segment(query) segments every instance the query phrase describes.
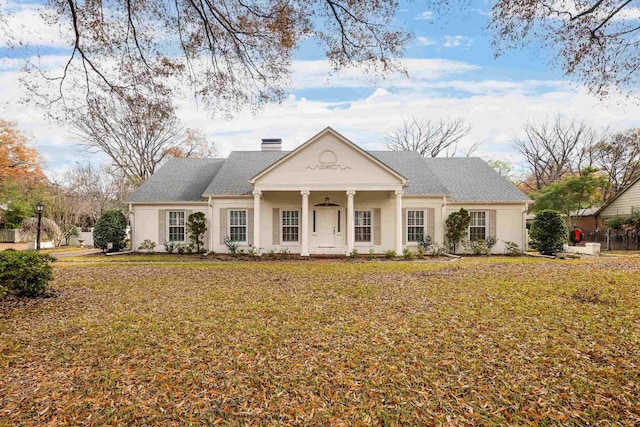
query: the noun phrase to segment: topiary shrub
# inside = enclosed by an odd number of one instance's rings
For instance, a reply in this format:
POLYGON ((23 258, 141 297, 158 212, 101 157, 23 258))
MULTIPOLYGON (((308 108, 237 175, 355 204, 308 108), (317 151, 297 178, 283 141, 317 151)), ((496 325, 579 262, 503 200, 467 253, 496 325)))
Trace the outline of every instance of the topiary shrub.
POLYGON ((199 254, 204 246, 204 236, 207 229, 206 222, 206 218, 204 213, 200 212, 196 212, 189 215, 187 222, 187 229, 189 233, 189 238, 192 244, 195 248, 199 254))
POLYGON ((126 231, 127 221, 123 213, 118 210, 111 210, 105 212, 97 221, 93 232, 94 246, 103 250, 118 251, 126 247, 126 231), (112 248, 108 249, 111 242, 112 248))
POLYGON ((559 212, 552 210, 544 210, 537 212, 530 229, 531 246, 539 251, 542 255, 554 255, 561 251, 567 240, 568 230, 565 222, 559 212))
POLYGON ((51 263, 56 260, 49 255, 40 253, 33 251, 18 251, 11 249, 0 251, 0 294, 4 294, 8 292, 14 292, 18 294, 33 297, 42 293, 46 290, 48 282, 53 278, 51 263))
POLYGON ((472 219, 469 213, 466 209, 462 208, 457 212, 454 212, 449 215, 445 222, 446 229, 445 238, 453 254, 455 254, 457 248, 460 243, 466 236, 472 219))

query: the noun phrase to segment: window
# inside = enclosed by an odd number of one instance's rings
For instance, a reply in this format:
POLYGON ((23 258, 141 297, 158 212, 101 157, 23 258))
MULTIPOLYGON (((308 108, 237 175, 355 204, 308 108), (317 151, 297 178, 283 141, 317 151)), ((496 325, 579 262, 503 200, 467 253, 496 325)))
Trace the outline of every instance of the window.
POLYGON ((471 241, 480 240, 486 240, 486 227, 487 223, 486 218, 486 212, 482 211, 470 211, 471 221, 469 231, 469 238, 471 241))
POLYGON ((229 236, 232 241, 241 242, 247 242, 247 210, 229 210, 229 236))
POLYGON ((423 210, 407 210, 407 242, 419 242, 425 239, 424 238, 425 214, 423 210))
POLYGON ((185 211, 168 211, 169 225, 169 236, 168 241, 177 242, 185 242, 185 211))
POLYGON ((355 211, 355 234, 354 232, 356 242, 371 242, 372 230, 372 220, 371 211, 355 211))
POLYGON ((298 242, 299 238, 299 211, 295 210, 282 210, 282 242, 298 242))

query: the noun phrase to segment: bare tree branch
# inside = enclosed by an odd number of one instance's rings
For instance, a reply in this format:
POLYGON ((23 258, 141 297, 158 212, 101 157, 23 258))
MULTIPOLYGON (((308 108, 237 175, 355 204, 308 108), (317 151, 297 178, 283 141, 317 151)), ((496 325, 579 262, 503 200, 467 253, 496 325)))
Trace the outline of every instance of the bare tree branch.
POLYGON ((138 97, 123 100, 110 98, 92 101, 87 111, 74 115, 71 121, 76 136, 85 148, 107 154, 114 164, 129 180, 138 185, 146 180, 165 159, 169 154, 170 149, 175 148, 183 141, 184 135, 183 130, 175 116, 171 105, 160 101, 153 101, 138 97))
MULTIPOLYGON (((417 151, 422 157, 435 157, 444 153, 447 157, 451 157, 456 154, 458 142, 471 131, 471 127, 467 122, 460 118, 441 119, 437 121, 425 120, 420 120, 413 118, 410 120, 405 120, 402 125, 393 131, 384 140, 385 144, 389 150, 396 151, 417 151)), ((468 157, 477 147, 472 148, 471 151, 466 153, 468 157)))
POLYGON ((590 126, 585 123, 564 120, 558 115, 553 122, 528 122, 524 129, 524 136, 513 139, 513 144, 516 149, 525 159, 525 166, 532 178, 524 183, 529 189, 537 191, 550 184, 558 181, 565 176, 569 174, 579 173, 582 169, 593 166, 593 159, 590 154, 591 148, 598 140, 599 136, 590 126))

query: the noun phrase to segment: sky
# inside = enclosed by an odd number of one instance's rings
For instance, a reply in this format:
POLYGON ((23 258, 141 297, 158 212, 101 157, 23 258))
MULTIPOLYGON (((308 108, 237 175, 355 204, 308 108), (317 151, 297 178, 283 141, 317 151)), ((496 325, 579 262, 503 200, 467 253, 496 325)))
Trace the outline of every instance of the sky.
MULTIPOLYGON (((640 128, 640 100, 613 95, 603 101, 593 97, 578 83, 572 81, 551 65, 553 54, 534 44, 520 50, 508 51, 497 59, 491 45, 492 35, 487 28, 491 2, 475 0, 465 10, 451 11, 444 21, 421 0, 402 2, 393 24, 413 32, 403 62, 409 76, 392 75, 382 79, 375 79, 355 69, 333 74, 321 51, 310 41, 303 43, 293 62, 292 87, 283 103, 268 105, 256 113, 242 111, 232 118, 216 117, 189 98, 176 100, 178 115, 185 127, 200 129, 214 142, 220 155, 225 156, 234 150, 259 150, 261 138, 282 138, 284 151, 295 148, 329 125, 361 147, 371 150, 385 150, 383 138, 411 117, 427 120, 460 117, 472 125, 472 131, 459 145, 460 154, 474 144, 480 144, 474 155, 509 162, 517 168, 523 167, 522 159, 512 144, 527 122, 551 120, 558 114, 569 119, 588 122, 599 130, 640 128)), ((82 150, 65 125, 47 120, 40 111, 23 101, 27 93, 18 80, 24 60, 38 52, 53 65, 62 63, 68 50, 57 29, 48 28, 38 15, 37 3, 5 1, 3 6, 12 10, 14 18, 7 24, 36 46, 32 49, 9 50, 6 40, 0 37, 0 118, 16 121, 19 129, 31 137, 32 143, 45 158, 47 175, 57 180, 75 163, 107 161, 104 156, 82 150)))

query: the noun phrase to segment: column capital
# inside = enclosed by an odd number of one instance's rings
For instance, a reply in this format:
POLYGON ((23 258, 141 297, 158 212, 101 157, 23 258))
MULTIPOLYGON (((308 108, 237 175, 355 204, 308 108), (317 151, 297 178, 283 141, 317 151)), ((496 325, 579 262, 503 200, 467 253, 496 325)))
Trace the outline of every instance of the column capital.
POLYGON ((347 196, 354 196, 356 193, 356 191, 354 190, 347 190, 346 192, 347 196))
POLYGON ((393 193, 397 196, 395 197, 399 196, 401 196, 405 193, 404 192, 403 190, 395 190, 395 193, 393 193))
POLYGON ((260 197, 262 195, 262 191, 260 190, 255 190, 251 193, 255 196, 256 196, 260 197))
POLYGON ((308 196, 310 195, 310 191, 308 190, 301 190, 300 193, 302 196, 308 196))

